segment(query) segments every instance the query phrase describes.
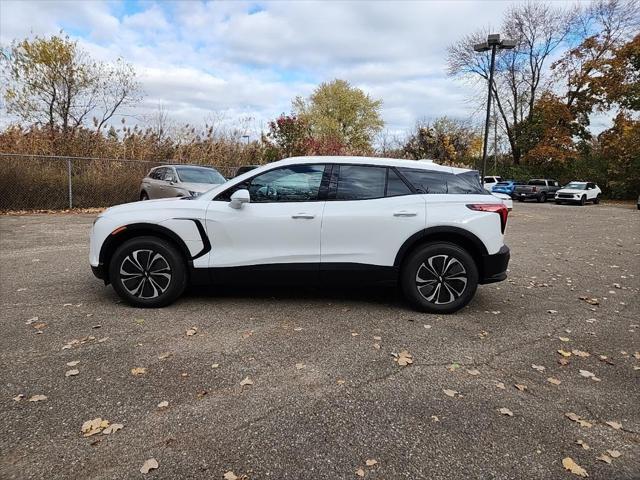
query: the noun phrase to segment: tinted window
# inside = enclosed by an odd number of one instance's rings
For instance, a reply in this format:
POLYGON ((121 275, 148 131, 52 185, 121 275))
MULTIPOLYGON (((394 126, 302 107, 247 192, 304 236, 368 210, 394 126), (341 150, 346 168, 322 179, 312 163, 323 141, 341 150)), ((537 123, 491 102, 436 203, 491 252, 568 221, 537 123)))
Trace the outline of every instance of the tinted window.
POLYGON ((289 202, 312 201, 317 200, 325 165, 295 165, 271 170, 255 177, 249 181, 248 189, 250 194, 251 202, 289 202))
POLYGON ((530 180, 528 183, 528 185, 537 186, 546 186, 546 182, 543 180, 530 180))
POLYGON ((153 174, 151 178, 159 180, 161 180, 164 178, 164 174, 166 170, 166 168, 158 168, 153 171, 153 174))
POLYGON ((166 181, 175 181, 177 180, 176 177, 174 170, 171 168, 166 168, 164 174, 163 179, 166 181))
POLYGON ((217 170, 209 168, 178 167, 177 167, 176 169, 179 178, 182 182, 212 184, 221 184, 225 182, 224 178, 217 170))
POLYGON ((485 183, 494 183, 495 181, 496 180, 492 177, 485 177, 484 182, 485 183))
POLYGON ((456 174, 424 170, 400 169, 400 173, 410 182, 419 193, 434 194, 485 194, 486 192, 480 183, 480 178, 477 172, 472 171, 456 174))
POLYGON ((388 169, 387 185, 386 196, 389 197, 395 196, 408 195, 412 194, 411 190, 405 183, 396 173, 392 168, 388 169))
POLYGON ((336 200, 359 200, 385 197, 386 167, 361 166, 340 165, 339 172, 336 196, 336 200))

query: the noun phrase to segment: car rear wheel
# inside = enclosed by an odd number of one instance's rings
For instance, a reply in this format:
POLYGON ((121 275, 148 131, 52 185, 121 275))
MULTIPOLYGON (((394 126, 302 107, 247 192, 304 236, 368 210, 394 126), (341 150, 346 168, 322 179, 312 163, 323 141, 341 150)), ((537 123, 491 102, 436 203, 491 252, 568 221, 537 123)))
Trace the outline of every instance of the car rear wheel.
POLYGON ((542 203, 546 202, 546 195, 547 194, 543 193, 541 195, 537 197, 537 201, 540 203, 542 203))
POLYGON ((587 196, 583 195, 580 200, 580 205, 583 206, 585 205, 586 201, 586 197, 587 196))
POLYGON ((442 242, 427 244, 417 248, 406 260, 400 273, 403 292, 406 298, 418 309, 425 312, 445 314, 453 313, 467 305, 474 296, 478 283, 478 270, 474 261, 467 251, 455 244, 442 242))
POLYGON ((148 194, 144 191, 140 193, 140 200, 142 201, 149 200, 149 198, 148 194))
POLYGON ((168 305, 177 299, 185 289, 187 281, 186 265, 183 257, 180 253, 171 243, 156 237, 145 236, 128 240, 119 247, 112 257, 109 266, 110 279, 114 289, 123 300, 132 306, 144 308, 154 308, 168 305))

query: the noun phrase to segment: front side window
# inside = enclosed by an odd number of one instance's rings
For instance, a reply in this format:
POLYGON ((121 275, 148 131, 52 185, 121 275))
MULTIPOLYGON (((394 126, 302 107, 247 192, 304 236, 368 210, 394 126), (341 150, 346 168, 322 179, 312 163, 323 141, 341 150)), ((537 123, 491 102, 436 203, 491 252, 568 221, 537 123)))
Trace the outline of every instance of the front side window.
POLYGON ((177 167, 175 167, 180 181, 190 183, 217 184, 221 184, 226 181, 222 175, 217 170, 209 168, 178 167, 177 167))
POLYGON ((361 200, 385 197, 386 171, 386 167, 347 165, 340 165, 338 179, 336 195, 336 200, 361 200))
POLYGON ((275 169, 257 176, 250 180, 247 186, 250 194, 251 202, 301 202, 318 200, 318 195, 325 167, 324 165, 294 165, 275 169))

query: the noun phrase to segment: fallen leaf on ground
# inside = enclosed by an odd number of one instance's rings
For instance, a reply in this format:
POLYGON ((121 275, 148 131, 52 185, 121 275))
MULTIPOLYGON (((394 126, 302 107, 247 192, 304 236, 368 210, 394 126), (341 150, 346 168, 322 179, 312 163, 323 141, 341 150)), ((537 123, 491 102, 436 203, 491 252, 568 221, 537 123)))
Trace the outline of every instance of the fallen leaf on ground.
POLYGON ((219 368, 219 364, 217 363, 215 363, 211 365, 211 368, 215 369, 219 368))
POLYGON ((588 428, 589 428, 593 427, 591 423, 583 419, 582 419, 576 414, 572 412, 568 412, 570 413, 565 413, 565 416, 571 420, 577 423, 581 426, 588 428))
POLYGON ((30 325, 38 321, 39 319, 40 318, 36 316, 29 319, 25 322, 26 325, 30 325))
POLYGON ((525 391, 527 390, 527 386, 523 384, 515 384, 514 387, 520 391, 525 391))
POLYGON ((227 471, 223 476, 224 479, 227 480, 239 480, 238 478, 233 471, 227 471))
POLYGON ((580 445, 584 450, 589 450, 590 448, 588 444, 583 441, 584 440, 578 439, 580 440, 576 440, 576 444, 580 445))
POLYGON ((611 458, 617 458, 621 456, 621 452, 620 452, 616 450, 612 450, 608 449, 607 452, 611 458))
POLYGON ((253 385, 254 383, 248 376, 244 378, 240 383, 241 386, 249 385, 253 385))
POLYGON ((510 409, 503 407, 497 410, 503 415, 512 416, 513 416, 513 412, 510 409))
POLYGON ((578 476, 583 477, 588 477, 588 474, 585 469, 576 464, 570 457, 567 457, 562 460, 562 464, 564 468, 568 470, 572 473, 578 476))
POLYGON ((192 336, 196 334, 197 332, 197 327, 192 327, 185 332, 186 336, 192 336))
POLYGON ((616 430, 620 430, 622 428, 622 424, 618 422, 614 421, 607 421, 606 424, 610 426, 616 430))
POLYGON ((79 374, 79 370, 75 369, 73 369, 65 372, 65 377, 75 376, 79 374))
POLYGON ((367 459, 365 463, 366 465, 370 467, 376 465, 378 462, 374 459, 367 459))
POLYGON ((138 376, 136 375, 141 375, 146 374, 147 369, 142 367, 135 367, 137 368, 132 368, 131 371, 132 374, 138 376))
POLYGON ((378 343, 374 343, 373 345, 374 349, 378 349, 377 350, 381 349, 381 345, 378 343))
POLYGON ((13 397, 13 400, 16 401, 20 401, 26 396, 23 394, 19 394, 15 397, 13 397))
POLYGON ((573 355, 584 358, 589 356, 591 355, 587 352, 575 349, 573 350, 572 351, 573 355))
POLYGON ((172 353, 170 352, 166 352, 159 355, 158 354, 158 359, 162 359, 160 360, 166 359, 172 356, 172 353))
POLYGON ((364 477, 365 476, 365 472, 362 468, 358 468, 355 472, 356 475, 360 477, 364 477))
POLYGON ((555 385, 558 385, 562 382, 558 379, 553 377, 550 377, 546 379, 548 382, 555 385))
POLYGON ((347 382, 343 379, 337 379, 336 382, 338 385, 342 385, 346 383, 347 382))
POLYGON ((564 342, 568 342, 571 340, 567 337, 558 337, 560 341, 564 342))
POLYGON ((163 409, 161 408, 167 408, 169 404, 169 402, 167 401, 163 401, 159 403, 158 402, 157 408, 163 409))
POLYGON ((413 358, 411 354, 407 351, 403 350, 396 356, 394 360, 398 363, 399 366, 408 366, 408 365, 413 363, 413 358))
POLYGON ((595 381, 599 381, 601 380, 592 373, 592 372, 585 370, 580 369, 579 372, 579 373, 582 377, 589 378, 595 381))
POLYGON ((580 296, 579 299, 580 299, 591 305, 599 305, 599 303, 598 299, 584 296, 580 296))
POLYGON ((505 390, 504 389, 506 388, 504 383, 502 382, 497 382, 496 385, 497 388, 505 390))
POLYGON ((66 365, 70 367, 73 367, 79 364, 81 362, 77 360, 75 361, 67 362, 66 365))
POLYGON ((612 462, 612 459, 608 456, 606 454, 602 454, 597 457, 596 458, 596 459, 606 463, 609 464, 613 463, 612 462))
POLYGON ((352 332, 351 335, 353 337, 359 336, 359 333, 355 332, 352 332))
POLYGON ((459 392, 454 390, 448 389, 443 389, 444 394, 450 397, 455 397, 459 392))
POLYGON ((151 470, 156 469, 160 466, 155 458, 150 458, 144 462, 140 470, 141 473, 146 474, 151 470))
POLYGON ((546 368, 543 366, 532 364, 532 368, 536 370, 541 372, 545 370, 546 368))
POLYGON ((34 395, 27 400, 30 402, 34 402, 47 400, 47 396, 43 395, 34 395))
POLYGON ((439 422, 439 417, 435 415, 432 415, 431 418, 433 422, 439 422))
POLYGON ((303 369, 305 368, 305 364, 303 363, 296 363, 295 366, 296 369, 301 370, 299 369, 303 369))
POLYGON ((557 310, 556 310, 551 309, 547 311, 547 313, 551 314, 555 314, 558 313, 557 310))
POLYGON ((560 349, 556 351, 558 353, 564 357, 570 357, 572 354, 573 353, 560 349))
POLYGON ((88 437, 101 432, 105 428, 109 426, 109 421, 98 417, 91 420, 85 421, 81 427, 81 431, 84 437, 88 437))
POLYGON ((105 435, 108 435, 116 432, 124 427, 124 425, 122 424, 112 424, 108 426, 101 432, 105 435))
POLYGON ((383 338, 379 336, 375 336, 372 338, 376 341, 381 341, 382 339, 383 338))
POLYGON ((467 372, 469 375, 476 376, 480 375, 480 371, 476 369, 468 369, 467 372))

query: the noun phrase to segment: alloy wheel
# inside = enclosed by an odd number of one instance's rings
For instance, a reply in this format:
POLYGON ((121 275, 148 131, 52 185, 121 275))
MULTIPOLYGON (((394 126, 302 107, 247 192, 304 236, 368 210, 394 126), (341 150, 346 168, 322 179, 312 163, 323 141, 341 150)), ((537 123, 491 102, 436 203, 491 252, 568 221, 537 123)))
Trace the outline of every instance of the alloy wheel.
POLYGON ((164 293, 168 288, 171 282, 171 268, 167 260, 162 254, 150 249, 141 249, 130 252, 123 260, 120 266, 120 277, 122 285, 129 294, 136 297, 144 299, 149 299, 156 298, 164 293))
POLYGON ((421 264, 416 273, 416 278, 415 278, 417 290, 424 299, 435 304, 448 304, 453 302, 462 296, 467 285, 467 273, 462 263, 453 256, 443 254, 430 257, 421 264))

